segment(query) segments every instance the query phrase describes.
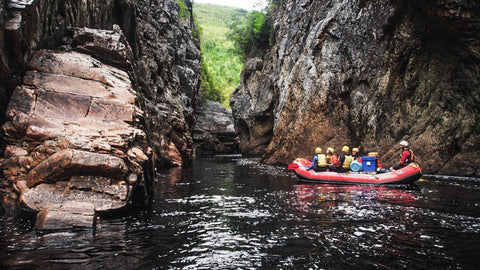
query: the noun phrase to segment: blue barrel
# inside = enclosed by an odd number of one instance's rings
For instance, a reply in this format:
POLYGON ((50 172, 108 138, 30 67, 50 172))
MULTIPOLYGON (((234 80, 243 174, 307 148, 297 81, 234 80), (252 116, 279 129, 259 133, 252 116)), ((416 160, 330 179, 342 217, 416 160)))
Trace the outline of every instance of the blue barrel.
POLYGON ((362 171, 362 163, 361 163, 356 160, 355 160, 351 162, 350 167, 351 171, 355 172, 359 172, 362 171))

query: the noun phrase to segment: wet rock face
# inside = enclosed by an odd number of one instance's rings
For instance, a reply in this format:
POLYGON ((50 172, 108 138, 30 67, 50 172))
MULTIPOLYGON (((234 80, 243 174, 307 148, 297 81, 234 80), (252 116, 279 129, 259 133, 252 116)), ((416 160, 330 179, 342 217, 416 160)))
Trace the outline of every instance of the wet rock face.
POLYGON ((270 83, 273 79, 268 72, 262 72, 263 63, 261 59, 257 58, 253 58, 247 62, 241 76, 241 84, 231 96, 230 103, 234 117, 235 124, 235 128, 240 140, 239 146, 242 153, 259 156, 263 154, 273 135, 273 128, 274 120, 272 111, 275 105, 274 91, 270 83))
POLYGON ((471 1, 448 1, 438 0, 428 4, 415 1, 285 1, 274 8, 275 44, 260 64, 256 59, 252 69, 247 66, 243 74, 242 84, 233 95, 231 101, 237 131, 243 133, 240 149, 262 154, 265 161, 271 163, 287 163, 299 156, 310 156, 314 148, 332 146, 339 151, 343 145, 358 146, 363 152, 376 151, 382 153, 382 161, 386 164, 397 162, 399 151, 397 144, 401 140, 409 141, 424 171, 434 173, 480 175, 477 165, 480 157, 478 120, 479 81, 476 75, 479 71, 479 4, 471 1), (258 120, 272 124, 270 130, 258 132, 258 120), (256 146, 251 148, 252 140, 256 146))
POLYGON ((173 166, 191 162, 193 155, 193 142, 194 112, 200 77, 200 51, 194 35, 191 5, 190 1, 185 1, 188 10, 180 11, 178 3, 174 0, 64 1, 51 0, 39 1, 24 1, 11 0, 0 3, 0 28, 3 32, 0 38, 0 119, 5 135, 0 142, 0 149, 5 150, 0 160, 4 174, 0 188, 6 205, 14 206, 19 194, 27 207, 37 211, 51 204, 61 205, 67 201, 85 201, 93 204, 96 210, 103 211, 121 208, 128 203, 135 186, 154 175, 154 165, 173 166))
POLYGON ((224 107, 219 102, 209 101, 199 102, 196 114, 197 118, 194 133, 194 143, 197 156, 210 155, 220 153, 228 153, 230 154, 238 152, 238 139, 235 132, 233 118, 231 110, 224 107))
MULTIPOLYGON (((178 5, 173 1, 137 1, 137 12, 142 15, 137 18, 135 54, 135 71, 138 77, 138 84, 140 92, 139 103, 145 113, 143 117, 146 131, 149 142, 155 152, 157 166, 176 166, 190 163, 193 158, 193 132, 195 121, 194 111, 196 106, 196 98, 200 83, 200 53, 199 44, 194 43, 194 38, 192 28, 193 23, 192 17, 179 14, 178 5)), ((186 1, 187 7, 190 2, 186 1)))
MULTIPOLYGON (((7 192, 12 185, 19 193, 23 206, 34 211, 45 211, 51 213, 45 216, 55 216, 58 211, 68 212, 68 205, 74 203, 73 212, 80 206, 73 202, 81 202, 97 211, 108 211, 118 209, 127 205, 134 189, 143 175, 143 165, 148 159, 144 131, 134 127, 136 115, 140 110, 135 106, 135 94, 129 77, 126 71, 103 63, 96 59, 112 55, 110 62, 126 68, 128 44, 120 44, 121 31, 83 29, 73 29, 71 44, 77 44, 80 51, 90 48, 90 55, 72 51, 54 51, 40 50, 35 53, 28 66, 23 84, 15 89, 6 112, 7 122, 2 126, 8 144, 1 164, 6 181, 1 188, 7 192), (94 42, 97 38, 108 42, 94 42)), ((90 210, 87 217, 93 217, 90 210)))
MULTIPOLYGON (((37 1, 22 1, 10 0, 2 4, 7 6, 1 10, 0 25, 6 34, 0 36, 0 114, 0 122, 4 122, 3 115, 15 86, 21 84, 28 61, 36 50, 41 48, 56 49, 68 32, 68 27, 86 27, 96 29, 113 29, 114 24, 119 25, 133 50, 133 57, 130 63, 134 68, 132 76, 135 82, 135 90, 139 92, 138 99, 139 106, 144 112, 142 122, 149 141, 155 153, 157 164, 163 166, 190 163, 193 157, 193 142, 192 135, 195 121, 194 114, 200 79, 200 53, 199 44, 194 42, 195 38, 191 1, 184 1, 187 10, 180 11, 178 3, 173 0, 148 0, 132 1, 128 0, 110 1, 59 1, 55 0, 37 1)), ((97 37, 89 36, 79 33, 79 41, 83 43, 83 48, 76 44, 70 44, 83 53, 95 53, 99 60, 118 67, 118 56, 108 54, 113 52, 117 53, 121 50, 110 50, 94 52, 90 50, 101 48, 94 43, 105 42, 97 37), (105 53, 109 56, 102 58, 105 53), (92 39, 85 40, 86 36, 92 39)))
POLYGON ((132 34, 134 26, 134 7, 132 1, 128 0, 108 1, 87 1, 75 0, 71 1, 55 0, 7 0, 0 3, 0 58, 0 123, 5 122, 4 116, 7 105, 15 87, 21 84, 26 67, 33 54, 39 49, 56 49, 67 34, 67 27, 87 27, 93 29, 104 29, 111 30, 114 24, 120 25, 127 37, 133 40, 132 34))

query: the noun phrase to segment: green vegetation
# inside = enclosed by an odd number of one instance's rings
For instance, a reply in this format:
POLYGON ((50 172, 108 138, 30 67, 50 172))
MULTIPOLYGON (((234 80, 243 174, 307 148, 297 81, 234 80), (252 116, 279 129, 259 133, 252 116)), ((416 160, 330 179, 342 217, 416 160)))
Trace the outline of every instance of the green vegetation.
POLYGON ((175 0, 179 6, 179 19, 184 20, 185 20, 190 16, 190 12, 188 10, 186 5, 185 4, 184 0, 175 0))
MULTIPOLYGON (((229 20, 241 13, 244 19, 246 17, 247 11, 234 8, 207 4, 198 4, 194 3, 194 10, 195 16, 202 29, 201 34, 202 66, 201 65, 202 79, 201 91, 204 97, 210 100, 218 101, 224 106, 228 108, 229 97, 240 83, 240 74, 244 66, 241 58, 235 49, 234 42, 227 37, 229 20)), ((239 20, 243 20, 240 16, 239 20)))
POLYGON ((230 29, 228 37, 235 42, 237 52, 245 62, 247 58, 256 56, 261 57, 271 45, 272 33, 271 13, 268 8, 267 10, 263 12, 253 11, 248 13, 246 17, 246 21, 239 20, 238 17, 234 17, 232 23, 228 24, 230 29))
POLYGON ((240 75, 247 58, 255 56, 261 57, 271 45, 272 33, 271 13, 269 8, 261 12, 255 11, 249 12, 245 10, 229 7, 206 4, 194 4, 195 19, 201 27, 200 32, 201 39, 202 61, 201 69, 202 75, 201 93, 207 99, 217 101, 228 108, 229 97, 240 83, 240 75))

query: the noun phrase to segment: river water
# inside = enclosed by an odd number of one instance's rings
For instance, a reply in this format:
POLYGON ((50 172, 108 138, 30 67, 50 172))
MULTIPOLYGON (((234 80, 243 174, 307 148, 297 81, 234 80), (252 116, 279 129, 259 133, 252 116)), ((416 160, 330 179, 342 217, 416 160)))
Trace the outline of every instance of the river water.
POLYGON ((479 179, 426 177, 414 185, 381 187, 352 185, 308 184, 298 182, 294 174, 285 168, 261 164, 258 159, 225 156, 212 158, 197 159, 190 169, 173 169, 158 173, 153 203, 143 207, 136 206, 121 216, 99 218, 95 230, 40 234, 32 229, 32 221, 29 217, 15 218, 6 215, 2 216, 0 267, 11 269, 350 269, 478 269, 480 262, 480 185, 479 179))

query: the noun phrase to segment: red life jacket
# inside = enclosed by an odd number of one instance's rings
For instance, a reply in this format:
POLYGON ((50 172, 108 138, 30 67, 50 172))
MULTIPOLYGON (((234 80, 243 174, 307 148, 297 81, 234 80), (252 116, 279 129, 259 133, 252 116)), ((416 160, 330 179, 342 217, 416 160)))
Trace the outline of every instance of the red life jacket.
POLYGON ((405 149, 402 153, 402 158, 405 152, 408 152, 408 156, 406 156, 405 161, 404 159, 403 164, 408 165, 410 163, 414 162, 414 155, 413 151, 407 148, 408 149, 405 149))

